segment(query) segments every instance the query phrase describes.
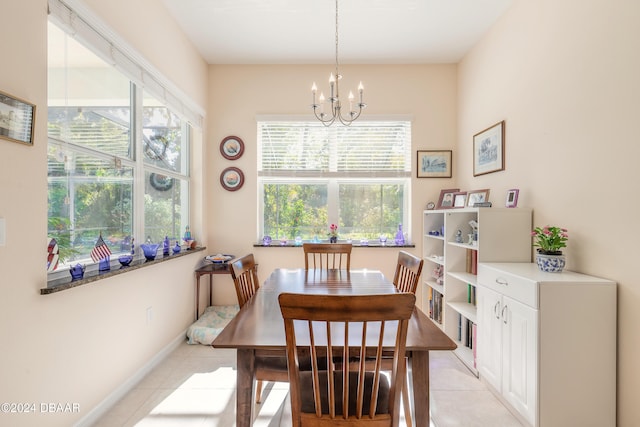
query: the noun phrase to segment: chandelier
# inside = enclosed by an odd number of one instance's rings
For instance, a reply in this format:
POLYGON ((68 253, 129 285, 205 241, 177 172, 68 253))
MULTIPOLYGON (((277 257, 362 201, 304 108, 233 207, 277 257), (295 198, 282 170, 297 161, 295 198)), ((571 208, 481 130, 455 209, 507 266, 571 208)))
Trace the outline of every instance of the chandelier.
POLYGON ((330 112, 325 112, 325 96, 321 91, 317 104, 316 101, 317 87, 314 81, 312 86, 313 102, 312 107, 316 118, 326 126, 330 126, 338 119, 343 125, 348 126, 359 117, 362 111, 367 106, 363 102, 363 94, 364 88, 361 81, 358 87, 359 97, 359 102, 354 105, 354 94, 350 90, 348 98, 349 108, 345 116, 343 116, 342 107, 339 90, 339 82, 342 77, 339 73, 338 50, 338 0, 336 0, 335 31, 335 76, 332 72, 329 79, 330 89, 329 106, 330 112))

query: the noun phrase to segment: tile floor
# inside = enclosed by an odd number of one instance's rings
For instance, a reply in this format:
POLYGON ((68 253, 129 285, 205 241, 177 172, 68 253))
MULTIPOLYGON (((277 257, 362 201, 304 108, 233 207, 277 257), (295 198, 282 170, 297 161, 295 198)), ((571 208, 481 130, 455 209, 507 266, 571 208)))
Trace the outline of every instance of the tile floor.
MULTIPOLYGON (((183 427, 230 427, 235 425, 235 350, 216 349, 202 345, 189 345, 184 342, 162 363, 147 376, 93 426, 98 427, 142 426, 183 427)), ((451 352, 437 351, 430 354, 432 427, 523 427, 518 421, 477 378, 472 375, 451 352)), ((285 403, 288 398, 288 383, 266 383, 266 387, 254 426, 274 427, 291 424, 285 403)))

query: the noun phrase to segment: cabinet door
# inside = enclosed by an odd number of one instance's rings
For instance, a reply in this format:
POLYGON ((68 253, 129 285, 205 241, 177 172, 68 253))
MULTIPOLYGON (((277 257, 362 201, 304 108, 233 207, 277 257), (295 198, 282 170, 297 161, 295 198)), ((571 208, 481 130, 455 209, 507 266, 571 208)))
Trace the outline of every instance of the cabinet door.
POLYGON ((502 394, 509 403, 533 425, 537 425, 535 420, 537 403, 536 389, 537 369, 538 362, 537 355, 538 311, 507 297, 503 297, 503 306, 501 310, 503 329, 503 347, 502 394))
POLYGON ((502 304, 502 298, 499 294, 479 285, 477 292, 478 337, 477 340, 477 359, 479 374, 489 383, 500 392, 501 391, 502 361, 502 322, 501 318, 502 304))

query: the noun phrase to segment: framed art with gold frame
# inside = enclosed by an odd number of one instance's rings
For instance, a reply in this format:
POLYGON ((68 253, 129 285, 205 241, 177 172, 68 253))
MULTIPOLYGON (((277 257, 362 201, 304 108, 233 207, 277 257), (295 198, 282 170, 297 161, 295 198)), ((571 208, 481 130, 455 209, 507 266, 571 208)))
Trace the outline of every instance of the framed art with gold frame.
POLYGON ((452 178, 452 150, 417 150, 417 178, 452 178))
POLYGON ((15 97, 6 93, 0 92, 0 138, 32 146, 34 139, 34 126, 36 109, 35 105, 15 97))
POLYGON ((473 175, 477 176, 494 172, 500 171, 505 169, 504 155, 505 147, 505 120, 498 123, 480 132, 473 136, 473 175))

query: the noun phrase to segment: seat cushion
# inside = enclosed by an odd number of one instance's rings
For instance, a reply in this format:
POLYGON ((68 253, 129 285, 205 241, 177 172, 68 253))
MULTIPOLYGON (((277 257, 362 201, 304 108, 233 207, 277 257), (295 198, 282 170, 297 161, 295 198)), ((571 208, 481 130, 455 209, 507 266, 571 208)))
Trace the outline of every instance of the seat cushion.
MULTIPOLYGON (((302 406, 301 412, 306 413, 315 413, 315 408, 313 392, 313 382, 312 371, 300 372, 300 382, 302 406)), ((376 410, 376 414, 389 414, 389 382, 386 375, 381 374, 376 410)), ((356 407, 358 372, 349 372, 349 415, 355 415, 356 411, 356 407)), ((320 371, 319 375, 321 398, 322 414, 329 414, 328 404, 327 371, 320 371)), ((363 411, 363 415, 369 415, 369 403, 371 400, 372 386, 374 378, 374 372, 365 372, 365 389, 363 411)), ((343 399, 342 386, 342 372, 334 372, 334 380, 336 387, 336 415, 343 415, 342 401, 343 399)))
POLYGON ((188 344, 197 344, 210 345, 217 336, 239 311, 239 305, 233 305, 231 306, 210 306, 205 309, 203 314, 187 329, 188 344))

